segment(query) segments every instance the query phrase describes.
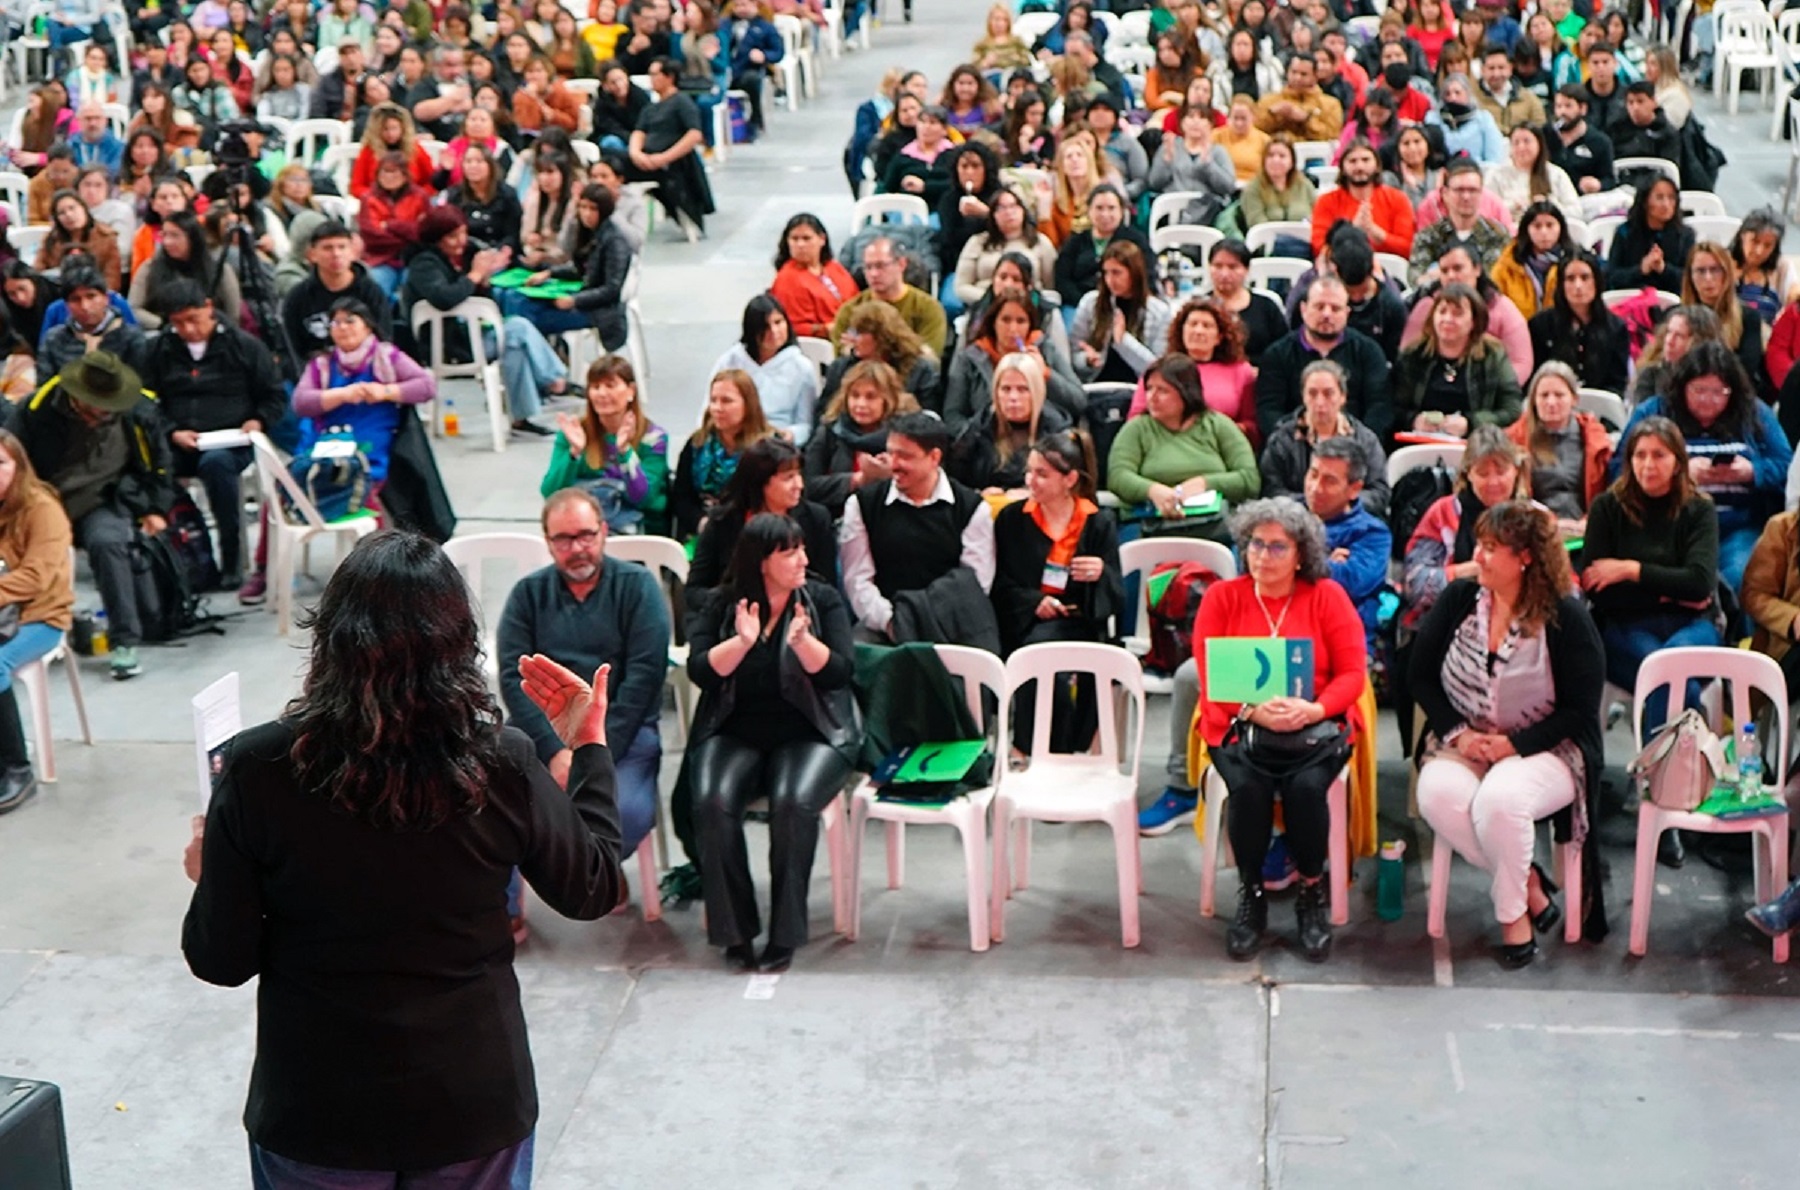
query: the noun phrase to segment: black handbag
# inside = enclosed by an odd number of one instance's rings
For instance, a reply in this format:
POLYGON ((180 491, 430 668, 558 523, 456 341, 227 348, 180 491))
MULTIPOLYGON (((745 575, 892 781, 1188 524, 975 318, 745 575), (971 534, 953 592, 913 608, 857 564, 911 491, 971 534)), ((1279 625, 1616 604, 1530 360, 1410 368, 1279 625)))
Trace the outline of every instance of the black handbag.
POLYGON ((1327 766, 1334 771, 1348 759, 1352 746, 1352 734, 1346 720, 1339 718, 1328 718, 1297 731, 1283 732, 1261 727, 1242 719, 1234 720, 1213 755, 1229 785, 1234 767, 1241 766, 1272 780, 1282 780, 1313 766, 1327 766))

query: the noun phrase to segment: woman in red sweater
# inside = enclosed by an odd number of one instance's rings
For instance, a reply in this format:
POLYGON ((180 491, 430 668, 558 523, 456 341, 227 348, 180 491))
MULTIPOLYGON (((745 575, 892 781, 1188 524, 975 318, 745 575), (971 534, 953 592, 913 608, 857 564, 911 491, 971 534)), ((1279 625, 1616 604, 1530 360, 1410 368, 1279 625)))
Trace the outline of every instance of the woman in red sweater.
POLYGON ((769 292, 783 304, 796 335, 828 339, 839 307, 860 292, 850 273, 833 258, 826 229, 817 217, 807 212, 794 215, 785 226, 775 262, 777 273, 769 292))
POLYGON ((1259 950, 1268 919, 1261 873, 1272 834, 1274 802, 1278 792, 1284 807, 1285 835, 1300 876, 1296 905, 1299 940, 1306 958, 1320 962, 1328 956, 1332 938, 1322 878, 1329 842, 1328 790, 1349 756, 1355 710, 1368 676, 1363 627, 1346 592, 1330 578, 1323 526, 1303 505, 1289 500, 1260 499, 1241 506, 1230 525, 1247 574, 1212 585, 1200 606, 1194 632, 1200 683, 1200 727, 1214 766, 1230 791, 1226 826, 1240 873, 1239 906, 1227 936, 1228 954, 1245 960, 1259 950), (1207 687, 1206 642, 1220 637, 1264 637, 1311 640, 1314 671, 1311 699, 1281 696, 1253 705, 1213 700, 1207 687))

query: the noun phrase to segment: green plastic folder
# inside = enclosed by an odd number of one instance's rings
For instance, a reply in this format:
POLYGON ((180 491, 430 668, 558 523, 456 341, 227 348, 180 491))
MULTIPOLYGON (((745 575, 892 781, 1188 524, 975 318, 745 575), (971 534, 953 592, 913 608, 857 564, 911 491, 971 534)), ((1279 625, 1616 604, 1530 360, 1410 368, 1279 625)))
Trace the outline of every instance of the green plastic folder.
POLYGON ((985 740, 960 741, 930 742, 902 747, 887 757, 871 776, 875 784, 880 785, 928 782, 954 782, 963 778, 988 748, 985 740))
POLYGON ((521 267, 514 267, 502 271, 490 278, 489 285, 495 288, 519 288, 525 285, 528 278, 533 275, 531 270, 521 267))
POLYGON ((1313 695, 1314 661, 1311 638, 1239 637, 1216 637, 1205 640, 1206 697, 1211 701, 1256 704, 1284 696, 1311 699, 1313 695))
POLYGON ((582 282, 567 280, 552 280, 538 286, 523 286, 519 290, 524 296, 537 299, 552 300, 566 296, 572 296, 582 290, 582 282))

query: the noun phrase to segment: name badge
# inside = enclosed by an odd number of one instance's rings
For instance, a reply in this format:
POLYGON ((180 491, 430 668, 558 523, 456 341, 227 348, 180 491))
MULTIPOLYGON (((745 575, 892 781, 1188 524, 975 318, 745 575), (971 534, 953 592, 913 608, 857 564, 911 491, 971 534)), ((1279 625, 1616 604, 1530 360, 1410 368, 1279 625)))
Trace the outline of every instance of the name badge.
POLYGON ((1070 571, 1069 567, 1051 562, 1046 564, 1041 581, 1041 588, 1047 592, 1061 592, 1067 589, 1070 579, 1070 571))

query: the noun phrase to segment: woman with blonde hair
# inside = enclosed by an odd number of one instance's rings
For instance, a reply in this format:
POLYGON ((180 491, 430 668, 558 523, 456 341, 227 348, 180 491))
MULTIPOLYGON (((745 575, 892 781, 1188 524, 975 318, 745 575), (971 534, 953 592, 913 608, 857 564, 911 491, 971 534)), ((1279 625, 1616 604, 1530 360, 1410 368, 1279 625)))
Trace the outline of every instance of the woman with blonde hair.
POLYGON ((350 183, 350 196, 360 201, 374 185, 378 166, 385 153, 398 152, 407 164, 409 177, 428 197, 436 192, 431 182, 435 167, 430 154, 420 145, 417 129, 410 112, 397 103, 388 102, 376 105, 370 112, 361 142, 362 147, 353 164, 350 183))
POLYGON ((953 444, 945 466, 951 477, 980 492, 993 503, 1009 503, 1025 496, 1026 457, 1040 436, 1066 431, 1073 424, 1061 410, 1046 404, 1047 380, 1044 366, 1037 356, 1015 351, 1004 356, 995 364, 991 401, 964 425, 953 444))
POLYGON ((1010 71, 1029 68, 1033 61, 1029 46, 1013 32, 1011 8, 1004 4, 994 4, 987 13, 984 36, 974 44, 971 55, 976 66, 983 71, 1010 71))
POLYGON ((700 426, 685 443, 679 457, 669 498, 676 538, 685 540, 696 532, 704 516, 721 500, 745 447, 775 433, 767 421, 754 380, 742 370, 729 369, 716 374, 710 382, 707 406, 700 426))
POLYGON ((0 603, 19 608, 18 630, 0 646, 0 814, 16 808, 30 797, 36 785, 12 681, 15 671, 57 649, 71 624, 74 601, 70 558, 73 532, 57 492, 38 478, 22 442, 11 432, 0 429, 0 561, 6 565, 0 576, 0 603))
POLYGON ((808 441, 805 454, 806 498, 827 508, 835 518, 841 515, 845 502, 857 488, 892 477, 887 462, 887 427, 895 416, 919 411, 917 400, 903 389, 900 375, 881 359, 859 360, 845 372, 837 393, 825 408, 818 428, 808 441))
POLYGON ((599 498, 609 530, 664 535, 668 530, 669 477, 668 434, 649 418, 644 409, 632 365, 622 357, 610 354, 595 361, 588 369, 585 388, 586 398, 579 417, 565 413, 556 415, 558 430, 540 491, 545 497, 567 486, 583 488, 599 498))
POLYGON ((1744 303, 1739 296, 1739 272, 1736 260, 1728 248, 1714 240, 1696 242, 1683 269, 1681 297, 1684 305, 1698 305, 1712 310, 1718 320, 1720 341, 1733 350, 1758 389, 1766 389, 1768 384, 1763 365, 1764 347, 1764 323, 1757 311, 1744 303))
POLYGON ((1053 196, 1050 216, 1041 229, 1059 249, 1073 232, 1088 230, 1087 200, 1093 189, 1103 181, 1102 167, 1094 151, 1084 139, 1068 137, 1058 146, 1052 180, 1053 196))

